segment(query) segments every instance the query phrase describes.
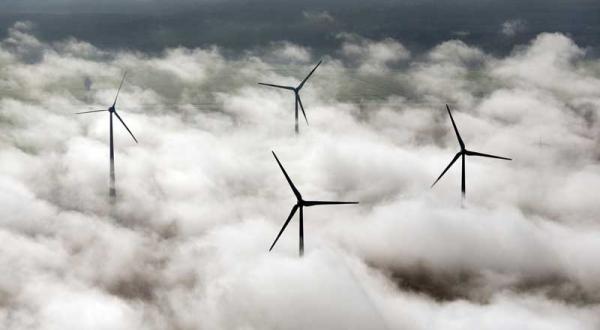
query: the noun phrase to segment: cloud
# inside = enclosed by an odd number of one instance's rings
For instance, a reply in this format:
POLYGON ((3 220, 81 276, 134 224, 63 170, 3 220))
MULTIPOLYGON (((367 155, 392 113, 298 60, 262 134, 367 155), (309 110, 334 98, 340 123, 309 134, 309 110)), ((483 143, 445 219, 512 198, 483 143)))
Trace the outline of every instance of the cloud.
POLYGON ((304 19, 312 23, 321 24, 331 24, 335 22, 335 18, 327 11, 308 11, 306 10, 302 12, 304 19))
POLYGON ((501 29, 500 33, 507 37, 512 37, 522 32, 526 29, 526 24, 523 20, 517 19, 513 19, 515 20, 509 20, 502 23, 501 29))
POLYGON ((386 39, 379 41, 374 41, 350 34, 342 34, 337 37, 344 40, 344 42, 341 47, 341 52, 343 56, 352 61, 353 65, 358 65, 358 69, 367 73, 376 73, 380 71, 388 69, 390 66, 409 59, 411 56, 410 51, 401 44, 391 39, 386 39))
POLYGON ((600 245, 595 187, 600 183, 597 109, 600 104, 600 62, 563 34, 542 34, 501 58, 458 40, 446 41, 416 57, 396 39, 375 40, 344 34, 341 48, 328 56, 301 93, 310 125, 301 124, 299 137, 293 134, 293 94, 256 85, 258 81, 296 85, 313 66, 313 50, 289 42, 273 43, 263 49, 229 56, 220 48, 172 48, 157 54, 129 51, 107 51, 75 38, 49 43, 37 39, 34 25, 18 23, 0 44, 0 239, 4 242, 0 264, 5 271, 0 276, 0 327, 14 329, 190 329, 199 328, 222 329, 435 329, 462 328, 596 329, 600 323, 600 268, 596 260, 600 245), (306 199, 360 200, 359 206, 315 207, 304 210, 306 257, 297 258, 297 218, 292 221, 271 254, 266 252, 295 200, 271 153, 274 149, 306 199), (112 101, 124 70, 129 72, 116 108, 141 143, 135 144, 119 124, 115 125, 116 171, 119 201, 113 208, 107 203, 108 165, 108 119, 106 114, 72 115, 78 111, 107 107, 112 101), (460 170, 452 168, 433 190, 428 187, 459 149, 443 104, 449 102, 468 148, 513 157, 514 161, 468 158, 466 207, 460 208, 460 170))
POLYGON ((281 42, 276 42, 271 44, 268 48, 263 50, 255 55, 274 64, 279 63, 282 65, 297 64, 305 64, 311 60, 311 51, 305 47, 300 46, 286 41, 281 42))

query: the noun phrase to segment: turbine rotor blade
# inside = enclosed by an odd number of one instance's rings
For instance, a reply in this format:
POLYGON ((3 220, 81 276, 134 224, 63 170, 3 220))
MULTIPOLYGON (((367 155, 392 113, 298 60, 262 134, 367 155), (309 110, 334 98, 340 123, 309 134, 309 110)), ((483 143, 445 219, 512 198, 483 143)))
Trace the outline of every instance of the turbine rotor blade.
POLYGON ((305 111, 300 97, 298 94, 297 98, 304 117, 308 127, 309 124, 308 123, 307 117, 305 113, 305 111))
POLYGON ((257 83, 260 85, 268 86, 278 88, 290 90, 295 90, 294 87, 278 85, 265 83, 257 83))
POLYGON ((93 111, 88 111, 73 113, 76 114, 83 114, 90 113, 101 112, 105 112, 109 110, 91 110, 93 111))
POLYGON ((272 153, 275 158, 287 181, 293 191, 294 194, 298 200, 302 200, 300 192, 297 189, 290 178, 279 160, 273 150, 272 153))
POLYGON ((323 205, 336 205, 355 204, 359 204, 359 202, 350 202, 330 201, 306 201, 302 204, 305 206, 310 207, 308 206, 323 205))
POLYGON ((465 146, 464 143, 460 135, 454 120, 451 113, 449 106, 446 103, 446 107, 451 119, 452 124, 458 140, 462 150, 463 148, 464 150, 465 146))
POLYGON ((461 152, 458 152, 452 160, 440 175, 432 185, 431 188, 439 181, 448 170, 455 162, 460 156, 461 154, 461 152))
POLYGON ((130 134, 136 143, 138 143, 137 139, 135 137, 131 131, 127 126, 125 123, 116 111, 114 113, 117 117, 119 120, 127 130, 130 134))
POLYGON ((306 77, 299 85, 297 88, 299 90, 301 89, 306 82, 311 76, 322 62, 323 61, 319 61, 318 63, 306 77))
POLYGON ((115 106, 121 89, 124 82, 125 78, 127 74, 127 71, 125 71, 122 79, 117 92, 113 105, 113 107, 115 106))
POLYGON ((466 155, 471 156, 478 156, 483 157, 500 159, 507 160, 513 160, 510 158, 498 156, 482 153, 471 151, 465 151, 466 155))
POLYGON ((297 204, 293 206, 290 213, 283 226, 279 232, 276 238, 269 249, 269 251, 271 251, 284 231, 286 227, 287 227, 293 216, 298 208, 298 204, 297 204))

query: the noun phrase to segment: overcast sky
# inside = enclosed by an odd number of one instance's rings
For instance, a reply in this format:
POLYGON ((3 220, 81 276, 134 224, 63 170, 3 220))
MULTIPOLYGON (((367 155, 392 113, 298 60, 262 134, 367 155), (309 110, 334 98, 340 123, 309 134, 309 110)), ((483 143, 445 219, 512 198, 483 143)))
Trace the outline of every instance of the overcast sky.
POLYGON ((463 17, 472 17, 464 26, 425 5, 403 30, 404 21, 393 22, 395 3, 382 12, 330 4, 293 11, 280 6, 277 10, 236 2, 215 5, 217 13, 193 19, 194 11, 158 17, 165 34, 160 39, 148 31, 148 14, 119 16, 85 15, 53 16, 33 2, 17 6, 8 1, 0 45, 0 251, 0 329, 577 329, 600 329, 600 230, 597 188, 600 184, 600 59, 594 50, 596 37, 581 32, 584 26, 594 31, 592 4, 566 10, 556 1, 543 14, 514 15, 514 7, 488 3, 511 14, 486 13, 495 19, 486 21, 464 11, 471 2, 462 2, 463 17), (298 219, 293 219, 272 253, 267 251, 296 200, 270 152, 274 150, 306 199, 358 200, 360 205, 311 207, 304 211, 306 256, 298 258, 298 219), (115 126, 117 204, 108 204, 108 116, 104 112, 77 116, 75 112, 109 107, 124 71, 129 72, 116 107, 139 141, 137 145, 118 122, 115 126), (444 105, 449 104, 468 149, 510 157, 512 161, 470 157, 466 162, 467 198, 461 207, 460 167, 455 165, 433 189, 429 187, 460 148, 444 105), (309 123, 300 122, 300 135, 294 135, 293 94, 262 86, 256 82, 296 85, 320 59, 324 61, 301 92, 309 123), (212 26, 212 16, 228 34, 197 34, 197 25, 212 26), (549 24, 554 14, 566 19, 572 13, 571 25, 549 24), (119 23, 112 29, 98 23, 102 18, 119 23), (69 20, 80 22, 67 30, 69 20))
POLYGON ((159 51, 167 47, 184 46, 189 47, 217 45, 237 52, 262 47, 276 41, 289 41, 325 53, 334 51, 341 45, 336 36, 340 33, 355 33, 365 37, 377 39, 390 37, 398 40, 415 52, 421 52, 449 39, 459 39, 478 46, 492 53, 505 55, 516 45, 524 43, 542 32, 559 32, 567 34, 583 47, 597 48, 600 43, 600 2, 593 0, 509 0, 505 1, 487 0, 455 0, 451 1, 407 0, 346 1, 334 0, 283 1, 279 0, 187 0, 173 1, 131 0, 124 1, 20 0, 0 0, 0 33, 4 34, 11 25, 20 20, 30 20, 38 24, 37 36, 43 40, 57 41, 72 36, 105 48, 114 48, 159 51))

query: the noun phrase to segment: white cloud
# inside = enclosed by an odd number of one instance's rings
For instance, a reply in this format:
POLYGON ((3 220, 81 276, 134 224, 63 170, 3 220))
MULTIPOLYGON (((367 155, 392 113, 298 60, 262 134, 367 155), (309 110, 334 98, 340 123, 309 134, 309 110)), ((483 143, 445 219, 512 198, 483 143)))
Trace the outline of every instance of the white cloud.
POLYGON ((390 66, 409 59, 411 55, 409 51, 403 45, 392 39, 386 39, 379 41, 374 41, 362 38, 358 36, 349 34, 343 34, 338 37, 345 40, 341 47, 341 54, 352 61, 360 71, 367 73, 379 73, 387 71, 390 66))
POLYGON ((271 52, 274 61, 282 62, 288 64, 291 62, 296 62, 305 63, 310 61, 311 57, 310 51, 304 47, 293 44, 289 42, 281 42, 279 43, 275 43, 271 52))
POLYGON ((2 241, 0 287, 0 328, 183 329, 306 329, 397 328, 422 329, 596 329, 600 323, 600 269, 596 261, 600 246, 595 187, 599 181, 598 117, 593 112, 600 103, 598 71, 585 69, 600 65, 563 34, 543 34, 501 59, 458 41, 447 41, 414 60, 403 45, 393 40, 374 41, 348 35, 337 57, 328 57, 301 93, 311 126, 302 125, 300 137, 293 134, 293 95, 256 85, 258 81, 295 84, 307 73, 312 51, 286 42, 234 58, 225 57, 219 49, 171 49, 157 55, 128 52, 108 53, 75 39, 47 45, 36 38, 30 27, 18 23, 0 45, 0 165, 0 237, 2 241), (306 256, 297 258, 298 220, 293 220, 272 253, 266 252, 293 204, 293 196, 269 151, 275 150, 295 183, 307 198, 361 200, 359 206, 317 207, 305 209, 306 256), (115 127, 116 163, 119 202, 113 210, 107 205, 108 125, 106 115, 75 116, 71 113, 111 103, 123 70, 130 72, 117 107, 141 143, 135 144, 119 124, 115 127), (454 108, 454 117, 468 148, 513 157, 513 162, 469 158, 467 165, 467 205, 460 208, 459 167, 450 170, 432 191, 429 186, 459 148, 443 106, 448 101, 454 108), (354 102, 365 95, 378 100, 367 105, 354 102), (294 70, 280 71, 282 63, 295 63, 294 70))

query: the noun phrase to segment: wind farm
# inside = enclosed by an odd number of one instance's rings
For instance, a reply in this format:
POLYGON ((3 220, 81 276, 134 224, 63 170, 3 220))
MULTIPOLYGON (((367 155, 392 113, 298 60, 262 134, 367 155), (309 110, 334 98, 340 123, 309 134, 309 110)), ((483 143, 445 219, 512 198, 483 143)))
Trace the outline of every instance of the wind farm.
POLYGON ((600 182, 600 27, 596 22, 600 6, 593 1, 536 0, 521 2, 463 0, 458 3, 394 1, 357 2, 221 1, 138 1, 0 0, 0 238, 4 244, 0 254, 0 329, 169 330, 173 329, 394 330, 597 330, 600 323, 600 227, 597 188, 600 182))

